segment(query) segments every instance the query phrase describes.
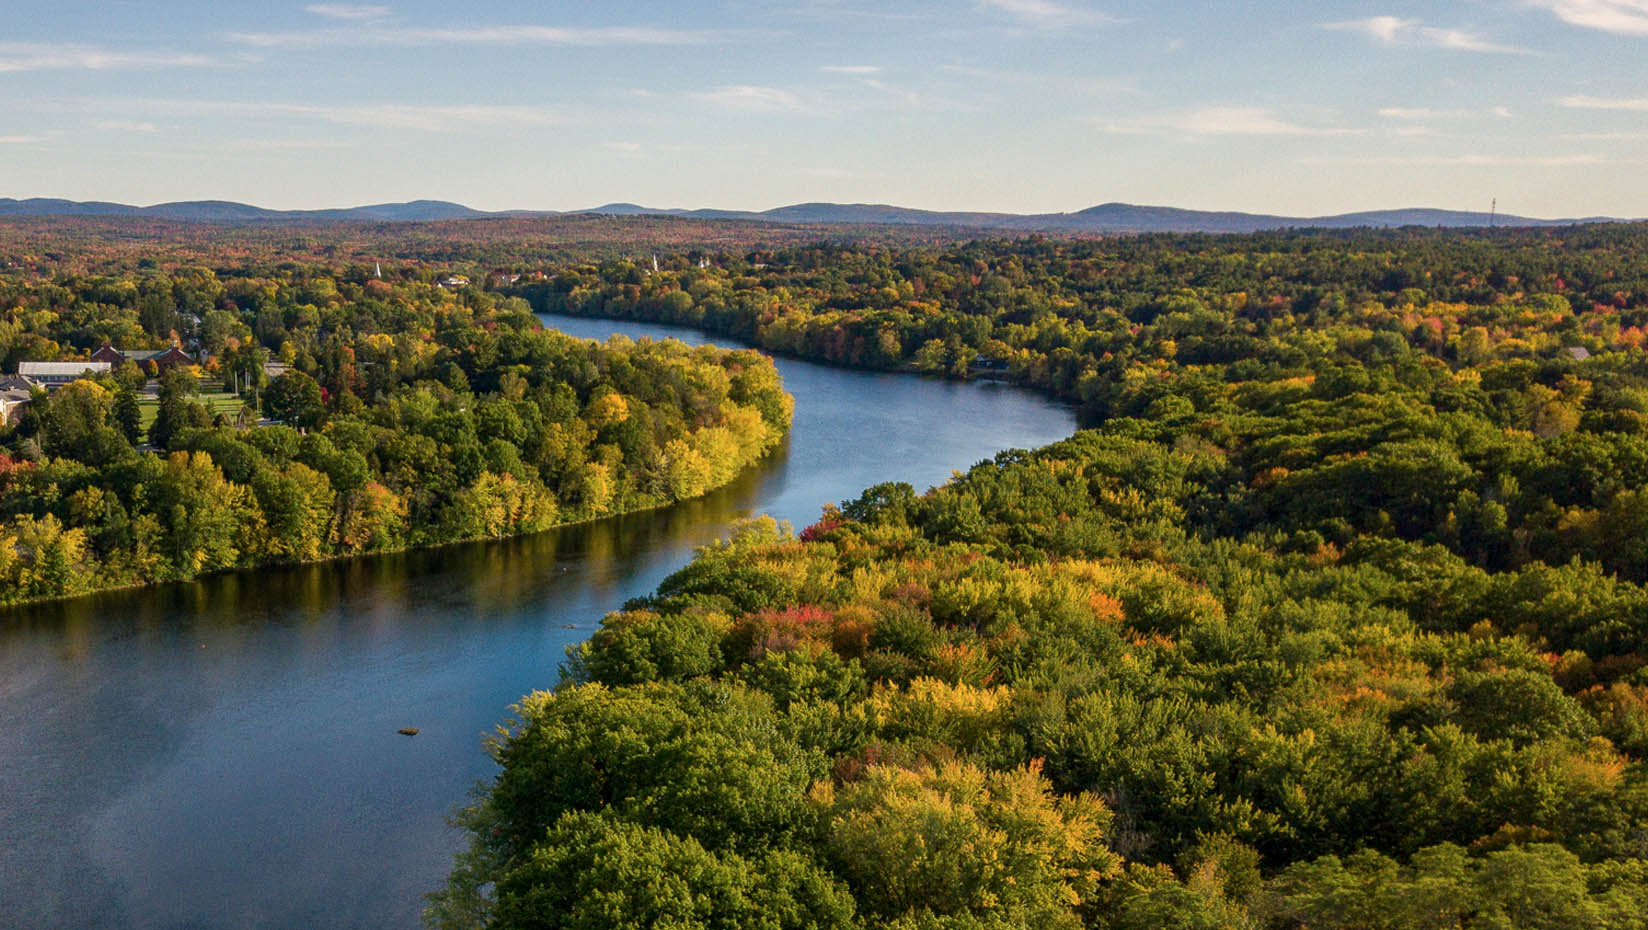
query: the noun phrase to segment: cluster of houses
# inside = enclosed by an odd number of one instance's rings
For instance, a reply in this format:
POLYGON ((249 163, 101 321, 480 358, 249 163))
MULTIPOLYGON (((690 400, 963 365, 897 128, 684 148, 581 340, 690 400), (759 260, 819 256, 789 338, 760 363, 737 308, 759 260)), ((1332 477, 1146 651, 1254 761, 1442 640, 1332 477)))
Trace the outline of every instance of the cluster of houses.
POLYGON ((108 373, 128 360, 139 364, 152 363, 156 371, 163 372, 178 366, 197 364, 197 360, 175 344, 169 348, 157 350, 122 350, 106 344, 85 361, 20 361, 16 375, 0 377, 0 424, 10 425, 15 423, 32 401, 36 388, 52 391, 79 379, 108 373))
MULTIPOLYGON (((516 285, 522 281, 537 282, 550 280, 553 276, 541 271, 534 271, 525 275, 499 270, 486 274, 485 283, 490 288, 502 288, 516 285)), ((447 290, 457 291, 471 285, 471 279, 465 274, 451 274, 436 281, 437 286, 447 290)))

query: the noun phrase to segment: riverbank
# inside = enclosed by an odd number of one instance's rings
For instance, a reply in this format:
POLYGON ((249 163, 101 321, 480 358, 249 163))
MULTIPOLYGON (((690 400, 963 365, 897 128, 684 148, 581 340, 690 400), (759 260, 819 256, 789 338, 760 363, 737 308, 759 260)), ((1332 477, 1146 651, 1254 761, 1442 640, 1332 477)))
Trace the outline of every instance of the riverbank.
MULTIPOLYGON (((567 647, 587 639, 600 617, 647 593, 740 518, 766 512, 799 528, 816 521, 821 504, 853 497, 885 479, 932 486, 1007 446, 1035 448, 1068 436, 1077 428, 1073 411, 1022 389, 845 370, 779 358, 774 363, 797 408, 785 443, 716 492, 671 506, 521 537, 251 572, 0 610, 0 789, 16 801, 0 810, 0 925, 242 928, 335 925, 391 930, 417 926, 424 893, 440 886, 463 839, 445 821, 479 781, 496 774, 479 743, 520 696, 554 681, 567 647), (420 728, 416 740, 395 734, 403 725, 420 728)), ((579 338, 643 337, 717 341, 703 334, 638 324, 555 318, 544 321, 579 338)))
POLYGON ((0 462, 0 501, 13 515, 0 524, 0 604, 41 602, 115 589, 191 580, 229 571, 308 563, 485 538, 505 538, 692 499, 724 485, 784 441, 794 407, 771 362, 757 352, 681 345, 615 346, 581 341, 540 329, 530 317, 515 320, 523 364, 449 362, 437 370, 446 380, 406 377, 368 408, 348 395, 311 413, 305 434, 281 425, 241 431, 226 425, 174 429, 166 453, 144 453, 112 441, 91 447, 61 438, 74 411, 41 414, 47 454, 38 461, 0 462))

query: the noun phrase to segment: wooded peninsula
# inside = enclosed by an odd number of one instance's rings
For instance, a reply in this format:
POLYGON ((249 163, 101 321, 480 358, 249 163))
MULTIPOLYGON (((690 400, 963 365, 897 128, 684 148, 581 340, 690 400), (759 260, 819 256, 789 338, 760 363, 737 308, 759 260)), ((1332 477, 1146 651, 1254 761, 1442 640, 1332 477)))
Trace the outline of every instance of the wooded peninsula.
POLYGON ((78 595, 102 589, 190 579, 215 572, 514 535, 693 498, 726 483, 783 441, 793 407, 770 360, 755 352, 686 347, 677 342, 583 341, 544 329, 522 300, 429 284, 304 267, 268 270, 150 269, 96 277, 0 278, 0 350, 9 369, 25 373, 0 444, 0 604, 78 595), (91 350, 118 357, 144 354, 113 347, 187 342, 196 354, 173 349, 191 364, 159 366, 125 357, 58 386, 27 381, 30 370, 80 369, 91 350))

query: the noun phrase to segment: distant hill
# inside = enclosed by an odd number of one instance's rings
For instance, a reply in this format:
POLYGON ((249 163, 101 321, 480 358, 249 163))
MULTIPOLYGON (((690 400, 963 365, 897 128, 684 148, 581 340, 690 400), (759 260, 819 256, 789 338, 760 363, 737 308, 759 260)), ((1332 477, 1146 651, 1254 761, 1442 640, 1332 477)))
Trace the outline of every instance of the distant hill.
POLYGON ((483 212, 452 202, 428 200, 323 210, 273 210, 224 201, 189 201, 142 207, 111 203, 36 198, 25 200, 0 199, 0 216, 64 216, 145 217, 178 221, 238 225, 266 223, 398 223, 498 217, 524 217, 587 214, 622 216, 664 216, 711 220, 739 220, 792 224, 911 225, 990 231, 1117 234, 1159 232, 1244 233, 1287 228, 1338 228, 1422 226, 1476 228, 1490 225, 1526 227, 1625 221, 1613 218, 1549 219, 1420 208, 1385 210, 1313 217, 1296 217, 1109 203, 1070 213, 1020 215, 1000 213, 931 211, 876 204, 806 203, 757 212, 708 209, 656 209, 629 203, 614 203, 579 211, 519 211, 483 212))
POLYGON ((917 225, 1025 232, 1115 233, 1172 232, 1242 233, 1289 228, 1392 228, 1406 226, 1457 227, 1472 228, 1493 225, 1515 227, 1563 226, 1599 222, 1625 222, 1616 218, 1542 219, 1508 215, 1421 208, 1398 209, 1313 217, 1295 217, 1108 203, 1072 213, 1030 214, 931 211, 876 204, 805 203, 756 212, 703 209, 694 210, 649 208, 629 203, 617 203, 574 212, 630 216, 670 216, 705 219, 741 219, 800 224, 917 225))
POLYGON ((0 198, 0 216, 130 216, 181 221, 235 225, 277 222, 415 222, 482 217, 492 215, 454 203, 424 200, 402 203, 371 205, 345 209, 305 210, 274 210, 225 201, 194 201, 167 203, 144 207, 102 202, 81 202, 40 198, 21 200, 0 198))

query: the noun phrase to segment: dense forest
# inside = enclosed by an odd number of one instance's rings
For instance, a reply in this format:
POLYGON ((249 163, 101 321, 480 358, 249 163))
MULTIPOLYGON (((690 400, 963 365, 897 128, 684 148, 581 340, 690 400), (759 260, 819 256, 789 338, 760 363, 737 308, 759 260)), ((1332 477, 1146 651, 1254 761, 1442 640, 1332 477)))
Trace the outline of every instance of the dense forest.
POLYGON ((131 409, 139 371, 57 392, 5 437, 3 571, 62 579, 61 565, 171 577, 245 559, 295 559, 279 526, 327 525, 311 542, 338 553, 531 528, 541 500, 559 520, 670 500, 715 482, 781 432, 789 411, 770 367, 754 353, 566 340, 538 328, 530 310, 687 323, 776 352, 856 367, 1011 380, 1080 404, 1096 426, 1044 450, 1006 451, 931 492, 890 483, 829 507, 797 536, 769 520, 751 520, 602 625, 488 743, 500 772, 460 816, 473 841, 428 909, 432 926, 728 928, 1402 930, 1648 927, 1648 226, 1461 232, 1414 230, 957 242, 879 238, 808 245, 747 227, 611 221, 585 252, 508 224, 468 227, 420 257, 417 232, 278 230, 210 237, 147 258, 144 234, 112 244, 90 227, 53 241, 0 233, 0 358, 78 358, 102 343, 159 346, 175 331, 217 355, 219 381, 242 375, 251 409, 288 424, 246 429, 201 407, 182 378, 162 378, 153 425, 131 409), (268 359, 293 369, 267 385, 244 382, 268 359), (138 429, 168 455, 134 451, 138 429), (223 512, 259 515, 223 529, 223 512))
POLYGON ((755 352, 686 347, 676 342, 582 342, 544 329, 522 301, 477 292, 459 295, 421 281, 335 280, 326 270, 303 265, 252 276, 199 268, 141 269, 117 275, 0 279, 0 353, 9 371, 20 361, 81 358, 105 343, 136 349, 187 336, 210 355, 205 365, 157 372, 128 361, 108 374, 36 393, 16 423, 0 433, 0 604, 63 597, 105 588, 191 578, 210 572, 541 531, 549 526, 686 500, 721 485, 776 446, 788 430, 792 402, 770 361, 755 352))
POLYGON ((936 491, 884 484, 831 508, 796 538, 769 520, 750 522, 616 615, 567 659, 558 689, 529 695, 490 745, 502 771, 462 818, 474 840, 428 914, 441 927, 1294 928, 1640 928, 1648 926, 1648 512, 1648 230, 1640 226, 1487 233, 1400 232, 974 243, 950 249, 814 248, 746 255, 735 264, 675 255, 658 272, 622 261, 571 268, 517 291, 543 309, 691 323, 795 355, 867 367, 1011 378, 1084 404, 1102 423, 1046 450, 1005 452, 936 491))
POLYGON ((982 242, 949 252, 819 249, 776 253, 744 275, 689 268, 648 276, 623 263, 572 271, 520 290, 545 310, 702 325, 778 352, 855 366, 1009 378, 1083 404, 1092 419, 1135 418, 1183 425, 1182 443, 1202 443, 1233 467, 1219 495, 1194 501, 1220 536, 1286 529, 1342 547, 1364 531, 1440 543, 1487 569, 1584 558, 1625 579, 1648 582, 1647 511, 1637 493, 1648 478, 1648 373, 1641 364, 1648 317, 1648 226, 1486 234, 1414 232, 1146 238, 1096 242, 982 242))
POLYGON ((537 270, 597 260, 643 259, 653 250, 679 253, 694 249, 737 258, 753 250, 812 245, 824 240, 895 245, 958 243, 976 237, 980 232, 944 227, 785 224, 773 222, 721 221, 658 216, 619 216, 578 214, 543 218, 504 217, 426 222, 340 223, 289 222, 243 225, 142 218, 72 217, 0 217, 0 274, 11 272, 47 276, 66 274, 117 274, 139 264, 167 264, 241 270, 286 264, 327 266, 344 278, 348 269, 382 263, 386 270, 461 268, 537 270))

